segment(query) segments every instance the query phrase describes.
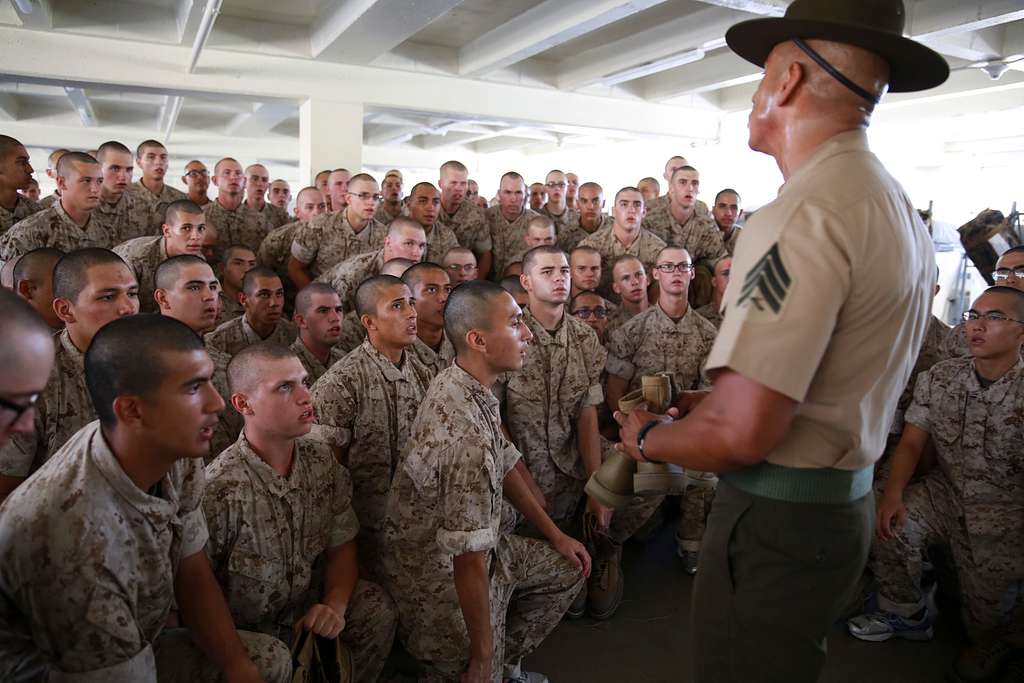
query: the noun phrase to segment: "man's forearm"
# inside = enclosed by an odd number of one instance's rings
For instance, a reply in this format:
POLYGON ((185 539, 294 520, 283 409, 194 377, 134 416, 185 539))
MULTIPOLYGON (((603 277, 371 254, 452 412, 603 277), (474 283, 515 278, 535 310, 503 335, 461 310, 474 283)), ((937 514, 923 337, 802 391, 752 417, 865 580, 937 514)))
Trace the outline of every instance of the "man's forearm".
POLYGON ((911 424, 905 423, 901 438, 892 454, 889 477, 885 488, 884 495, 896 495, 901 496, 908 483, 912 479, 930 435, 911 424))
POLYGON ((485 280, 489 277, 493 262, 493 255, 492 251, 486 251, 479 256, 478 265, 478 279, 485 280))
POLYGON ((582 411, 576 422, 577 431, 577 447, 587 476, 591 475, 601 467, 601 450, 597 411, 595 406, 586 406, 582 411))
POLYGON ((356 542, 354 540, 328 550, 326 564, 323 603, 338 612, 339 616, 344 616, 358 580, 358 571, 356 542))
POLYGON ((455 556, 453 560, 454 580, 459 603, 465 621, 470 642, 470 658, 489 659, 493 652, 493 638, 490 624, 489 579, 485 552, 472 552, 455 556))
POLYGON ((625 394, 628 387, 628 380, 613 374, 609 373, 606 380, 606 401, 608 406, 612 412, 619 410, 618 404, 620 400, 625 394))
POLYGON ((553 542, 561 533, 548 515, 533 496, 525 482, 514 467, 504 478, 503 487, 503 494, 526 519, 532 526, 542 533, 544 537, 553 542))
POLYGON ((308 264, 304 264, 293 256, 289 257, 287 269, 289 276, 299 291, 307 286, 313 281, 310 273, 308 264))
POLYGON ((255 669, 240 639, 225 599, 213 573, 205 551, 200 551, 180 561, 174 584, 175 595, 184 624, 189 628, 194 639, 216 668, 223 672, 245 668, 255 669))

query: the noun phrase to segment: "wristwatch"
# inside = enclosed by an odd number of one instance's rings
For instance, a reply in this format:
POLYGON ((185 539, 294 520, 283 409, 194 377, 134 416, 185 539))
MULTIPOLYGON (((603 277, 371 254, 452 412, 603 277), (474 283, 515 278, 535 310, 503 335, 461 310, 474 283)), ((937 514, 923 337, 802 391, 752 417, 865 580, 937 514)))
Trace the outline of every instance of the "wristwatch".
POLYGON ((653 419, 644 425, 639 431, 637 435, 637 448, 641 457, 641 459, 647 462, 658 463, 661 461, 649 459, 644 452, 644 447, 647 435, 654 427, 662 423, 662 421, 658 419, 653 419))

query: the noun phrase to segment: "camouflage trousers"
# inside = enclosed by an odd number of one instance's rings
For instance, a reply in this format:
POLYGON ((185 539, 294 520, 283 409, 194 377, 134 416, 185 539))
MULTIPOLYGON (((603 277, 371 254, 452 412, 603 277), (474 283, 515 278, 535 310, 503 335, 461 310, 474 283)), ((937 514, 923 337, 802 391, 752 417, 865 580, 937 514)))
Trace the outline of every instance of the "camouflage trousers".
MULTIPOLYGON (((495 683, 499 683, 514 670, 524 657, 535 649, 561 620, 584 581, 583 575, 545 541, 502 534, 494 551, 490 573, 490 603, 492 634, 494 647, 492 676, 495 683)), ((458 681, 467 667, 470 642, 459 602, 420 604, 416 597, 396 595, 401 621, 401 634, 408 650, 429 671, 420 681, 458 681)))
MULTIPOLYGON (((961 507, 944 475, 934 473, 906 488, 903 497, 907 512, 906 523, 893 540, 873 542, 870 565, 879 586, 879 603, 882 609, 909 617, 926 605, 920 586, 923 552, 929 545, 942 544, 949 547, 960 584, 965 623, 970 636, 974 638, 1020 614, 1022 606, 1022 575, 1020 571, 1020 558, 1024 551, 1020 544, 1010 539, 1020 539, 1020 533, 994 534, 986 539, 972 538, 968 533, 961 507)), ((1020 520, 1013 521, 1019 528, 1020 520)))
MULTIPOLYGON (((220 671, 194 641, 189 630, 184 628, 165 629, 156 640, 154 646, 158 681, 162 683, 218 683, 222 678, 220 671)), ((272 636, 239 629, 238 633, 250 657, 267 683, 290 683, 292 674, 292 662, 289 645, 272 636)))
POLYGON ((681 514, 676 533, 676 541, 681 550, 691 552, 699 552, 706 527, 707 518, 710 513, 714 497, 716 480, 701 480, 708 486, 689 485, 680 498, 680 510, 681 514))

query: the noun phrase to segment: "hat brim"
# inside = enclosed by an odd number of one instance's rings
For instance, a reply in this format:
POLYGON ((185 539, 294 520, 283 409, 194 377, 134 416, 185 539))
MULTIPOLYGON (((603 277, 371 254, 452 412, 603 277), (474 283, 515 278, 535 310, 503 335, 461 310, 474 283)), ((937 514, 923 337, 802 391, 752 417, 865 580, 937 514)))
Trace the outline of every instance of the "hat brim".
POLYGON ((739 56, 763 68, 768 55, 777 44, 796 38, 825 40, 853 45, 877 54, 887 61, 890 67, 889 92, 910 92, 930 89, 944 83, 949 75, 949 65, 942 56, 922 44, 899 35, 869 28, 831 22, 780 18, 762 18, 745 21, 732 26, 726 33, 726 43, 739 56))

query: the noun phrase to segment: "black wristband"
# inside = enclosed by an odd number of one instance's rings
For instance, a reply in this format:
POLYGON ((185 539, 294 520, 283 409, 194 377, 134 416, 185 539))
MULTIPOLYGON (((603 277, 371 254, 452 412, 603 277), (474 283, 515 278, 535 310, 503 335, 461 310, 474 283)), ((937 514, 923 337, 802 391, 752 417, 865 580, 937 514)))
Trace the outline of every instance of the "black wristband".
POLYGON ((643 426, 639 431, 637 435, 637 447, 641 457, 645 462, 659 463, 659 461, 649 459, 644 452, 644 446, 647 435, 654 427, 662 423, 662 421, 658 419, 653 419, 643 426))

